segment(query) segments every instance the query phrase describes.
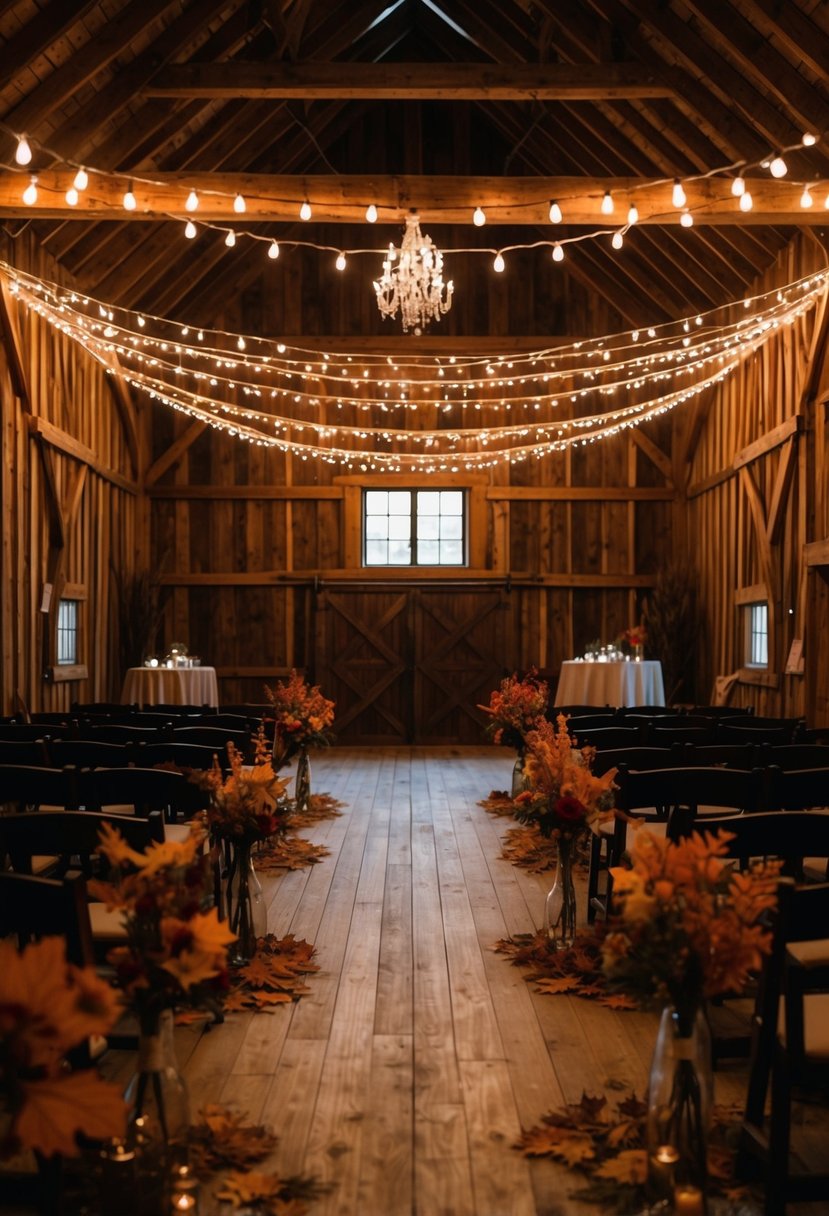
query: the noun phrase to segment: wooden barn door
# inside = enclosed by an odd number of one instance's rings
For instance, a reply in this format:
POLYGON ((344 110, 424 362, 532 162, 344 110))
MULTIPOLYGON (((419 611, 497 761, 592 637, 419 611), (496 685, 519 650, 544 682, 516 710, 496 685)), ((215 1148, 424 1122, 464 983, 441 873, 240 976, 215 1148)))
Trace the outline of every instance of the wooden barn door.
POLYGON ((315 677, 327 695, 337 701, 335 729, 339 742, 354 744, 435 743, 479 743, 482 739, 482 714, 475 708, 502 676, 513 650, 508 599, 503 593, 443 584, 434 588, 367 588, 324 591, 317 601, 315 677))

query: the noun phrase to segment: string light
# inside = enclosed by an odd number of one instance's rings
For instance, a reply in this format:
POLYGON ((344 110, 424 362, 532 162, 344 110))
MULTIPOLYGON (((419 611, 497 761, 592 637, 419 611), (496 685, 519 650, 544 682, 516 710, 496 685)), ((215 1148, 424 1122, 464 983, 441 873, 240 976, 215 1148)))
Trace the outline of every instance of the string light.
POLYGON ((374 203, 370 203, 366 209, 365 218, 368 223, 373 224, 377 222, 378 214, 377 208, 374 203))
POLYGON ((271 241, 268 250, 268 257, 273 260, 278 259, 280 252, 279 244, 275 241, 271 241))
POLYGON ((473 224, 478 227, 483 227, 486 223, 486 216, 481 206, 480 205, 475 208, 473 215, 473 224))
POLYGON ((36 202, 38 197, 37 184, 37 177, 32 175, 27 186, 24 191, 22 197, 23 202, 28 206, 33 206, 36 202))
POLYGON ((611 215, 614 211, 614 202, 610 191, 606 191, 603 196, 600 207, 600 210, 603 215, 611 215))
POLYGON ((562 222, 562 211, 559 203, 555 200, 550 202, 549 215, 549 219, 551 223, 557 224, 562 222))
POLYGON ((615 250, 621 250, 624 243, 624 237, 622 231, 620 230, 614 232, 611 241, 612 248, 615 250))
POLYGON ((565 256, 563 247, 559 242, 555 242, 552 249, 552 260, 556 262, 562 262, 565 256))
POLYGON ((750 190, 746 189, 739 199, 739 207, 741 211, 748 212, 752 210, 753 204, 753 199, 750 190))
POLYGON ((807 183, 804 187, 800 200, 800 205, 803 209, 812 207, 814 200, 808 185, 807 183))
POLYGON ((184 234, 187 239, 194 239, 197 234, 197 229, 192 220, 188 220, 184 229, 184 234))
POLYGON ((499 250, 493 262, 493 270, 498 273, 502 273, 505 269, 505 260, 501 252, 499 250))
POLYGON ((132 183, 130 182, 127 189, 122 198, 122 205, 124 209, 131 212, 135 210, 137 206, 136 199, 132 187, 132 183))
POLYGON ((732 179, 731 190, 732 195, 738 198, 742 197, 746 190, 746 184, 745 179, 742 174, 738 174, 735 178, 732 179))
POLYGON ((68 188, 65 193, 65 200, 68 205, 73 207, 76 206, 79 200, 79 195, 77 190, 73 185, 68 188))
POLYGON ((686 205, 687 199, 686 193, 679 178, 675 178, 672 190, 672 205, 678 209, 682 208, 686 205))
POLYGON ((639 212, 635 204, 631 204, 628 211, 627 218, 628 225, 631 226, 637 223, 639 219, 639 212))
POLYGON ((82 192, 87 188, 89 181, 88 173, 83 166, 78 168, 73 180, 73 186, 78 192, 82 192))
POLYGON ((227 233, 225 237, 225 245, 229 248, 233 248, 236 244, 236 236, 235 232, 231 228, 227 233))
POLYGON ((692 213, 685 207, 680 217, 680 222, 681 226, 688 228, 692 227, 694 223, 694 219, 692 213))
POLYGON ((31 163, 32 157, 32 150, 25 134, 21 134, 18 138, 15 154, 15 160, 18 165, 25 166, 31 163))
POLYGON ((199 206, 199 198, 197 193, 193 188, 188 195, 185 204, 185 209, 189 212, 193 212, 197 210, 199 206))
POLYGON ((336 259, 335 266, 338 271, 344 271, 346 267, 346 257, 344 253, 340 252, 336 259))
POLYGON ((808 147, 814 146, 817 143, 818 137, 813 131, 805 131, 801 141, 803 146, 808 147))
POLYGON ((788 168, 782 153, 778 152, 771 160, 768 165, 769 171, 774 178, 782 178, 787 174, 788 168))
POLYGON ((234 198, 233 205, 233 209, 236 214, 244 214, 246 211, 246 203, 242 193, 237 193, 234 198))
POLYGON ((301 220, 306 222, 310 220, 312 216, 312 208, 307 198, 300 207, 299 216, 301 220))

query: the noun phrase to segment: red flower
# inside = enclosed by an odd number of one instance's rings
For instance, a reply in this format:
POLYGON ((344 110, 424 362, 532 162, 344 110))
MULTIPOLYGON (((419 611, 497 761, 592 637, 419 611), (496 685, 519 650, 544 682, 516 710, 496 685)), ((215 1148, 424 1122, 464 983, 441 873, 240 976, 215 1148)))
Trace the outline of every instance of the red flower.
POLYGON ((559 818, 567 822, 575 823, 586 818, 587 814, 587 810, 581 801, 571 796, 563 796, 558 798, 554 805, 554 809, 559 818))

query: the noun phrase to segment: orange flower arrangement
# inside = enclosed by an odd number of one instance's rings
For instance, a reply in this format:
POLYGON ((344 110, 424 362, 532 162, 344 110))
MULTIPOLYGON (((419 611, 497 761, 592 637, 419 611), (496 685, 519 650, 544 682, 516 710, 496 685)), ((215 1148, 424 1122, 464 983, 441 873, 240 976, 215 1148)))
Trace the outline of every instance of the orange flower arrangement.
POLYGON ((70 1071, 65 1060, 66 1053, 92 1035, 106 1034, 120 1015, 119 995, 90 968, 79 968, 67 962, 63 938, 49 937, 18 951, 14 941, 0 941, 0 1110, 10 1117, 9 1129, 0 1143, 0 1157, 7 1157, 23 1149, 50 1155, 76 1156, 78 1152, 77 1134, 105 1140, 124 1134, 127 1111, 118 1086, 102 1081, 93 1069, 70 1071))
POLYGON ((500 744, 522 750, 525 746, 527 735, 543 721, 549 698, 549 689, 546 682, 538 679, 538 671, 533 667, 523 679, 515 673, 501 681, 499 688, 491 692, 489 706, 480 705, 476 706, 493 719, 487 724, 487 730, 495 744, 500 744))
POLYGON ((327 745, 331 742, 330 728, 334 720, 335 702, 325 699, 318 685, 310 686, 301 674, 293 668, 287 682, 280 681, 273 690, 265 685, 265 693, 274 710, 275 728, 274 753, 280 766, 288 761, 302 747, 327 745))
POLYGON ((284 799, 288 781, 275 776, 264 730, 260 727, 256 740, 254 766, 244 766, 242 755, 232 742, 226 746, 231 770, 226 779, 215 756, 211 770, 194 773, 190 779, 210 794, 210 805, 207 810, 207 820, 210 827, 217 835, 236 842, 251 843, 269 838, 286 827, 291 805, 284 799))
POLYGON ((227 946, 235 939, 212 905, 212 877, 203 847, 205 831, 201 821, 193 821, 189 838, 184 842, 153 843, 143 854, 130 848, 117 829, 108 824, 102 825, 99 850, 118 871, 114 884, 92 880, 88 889, 111 908, 121 910, 128 943, 111 951, 108 958, 115 968, 117 982, 138 1014, 142 1027, 155 1025, 160 1010, 185 1005, 218 1009, 220 996, 228 985, 227 946))
POLYGON ((676 844, 641 828, 634 836, 631 868, 613 867, 614 899, 620 907, 603 942, 603 965, 609 980, 645 1004, 670 1002, 680 1009, 693 1009, 705 998, 740 991, 771 946, 771 933, 760 918, 776 905, 776 882, 781 868, 778 862, 756 863, 746 871, 734 870, 723 859, 730 833, 696 833, 676 844))
POLYGON ((526 736, 527 751, 524 772, 528 787, 515 798, 516 814, 522 822, 537 823, 543 836, 570 839, 588 829, 597 830, 599 822, 613 815, 616 768, 598 777, 590 770, 595 756, 595 748, 578 748, 570 737, 565 716, 560 713, 555 729, 550 721, 544 720, 526 736))

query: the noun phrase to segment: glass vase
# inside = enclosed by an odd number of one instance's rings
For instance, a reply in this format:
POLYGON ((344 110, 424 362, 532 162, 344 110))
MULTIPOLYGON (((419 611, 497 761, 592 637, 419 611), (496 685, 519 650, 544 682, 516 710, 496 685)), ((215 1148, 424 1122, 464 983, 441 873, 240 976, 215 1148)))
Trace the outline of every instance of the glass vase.
POLYGON ((512 770, 511 789, 511 797, 514 799, 526 788, 524 771, 525 759, 523 751, 519 751, 512 770))
POLYGON ((575 886, 573 880, 573 862, 574 842, 572 838, 558 837, 558 856, 554 883, 546 898, 544 914, 544 931, 551 946, 555 949, 569 949, 575 940, 577 913, 575 886))
POLYGON ((239 964, 249 961, 256 953, 259 938, 264 937, 267 932, 267 909, 261 885, 254 867, 251 841, 240 841, 233 844, 225 889, 228 926, 236 936, 236 941, 229 946, 230 963, 239 964))
POLYGON ((298 756, 295 779, 295 806, 296 812, 301 813, 308 809, 311 792, 311 783, 310 762, 307 749, 301 746, 298 756))
POLYGON ((639 662, 643 661, 644 653, 644 644, 635 644, 633 647, 634 661, 639 662))
POLYGON ((703 1006, 681 1011, 672 1005, 662 1011, 650 1072, 648 1091, 647 1142, 648 1160, 647 1195, 652 1213, 695 1212, 702 1216, 707 1212, 707 1143, 713 1092, 710 1033, 703 1006))
POLYGON ((126 1150, 133 1154, 137 1201, 136 1210, 141 1216, 154 1216, 168 1207, 172 1174, 188 1161, 189 1105, 186 1084, 177 1066, 174 1046, 172 1009, 140 1014, 140 1030, 136 1071, 124 1092, 129 1114, 126 1150))

